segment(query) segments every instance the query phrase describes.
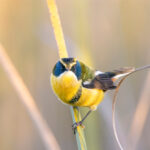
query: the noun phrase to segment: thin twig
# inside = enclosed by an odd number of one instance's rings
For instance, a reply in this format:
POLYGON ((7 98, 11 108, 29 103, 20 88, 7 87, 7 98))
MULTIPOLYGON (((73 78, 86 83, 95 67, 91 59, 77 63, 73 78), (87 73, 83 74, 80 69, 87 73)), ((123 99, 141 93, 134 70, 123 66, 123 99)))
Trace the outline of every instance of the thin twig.
POLYGON ((13 86, 17 93, 20 98, 21 101, 24 105, 34 123, 37 128, 38 131, 47 149, 48 150, 60 150, 60 148, 52 132, 41 115, 35 103, 35 101, 32 97, 29 91, 25 85, 22 79, 18 73, 16 69, 7 55, 5 51, 5 50, 1 44, 0 45, 0 62, 8 77, 13 86))
POLYGON ((141 67, 140 67, 131 72, 122 78, 118 84, 114 94, 112 106, 112 120, 113 128, 116 140, 120 149, 123 150, 123 148, 118 137, 117 130, 116 131, 115 117, 115 113, 116 99, 119 89, 124 80, 130 75, 136 72, 141 71, 145 69, 146 69, 150 68, 150 65, 145 66, 141 67))
MULTIPOLYGON (((112 117, 110 115, 108 110, 110 110, 112 106, 111 97, 107 95, 106 94, 104 101, 103 100, 103 104, 102 108, 100 107, 98 107, 98 110, 99 112, 103 117, 106 123, 105 123, 107 127, 108 131, 107 131, 110 135, 111 133, 111 137, 115 135, 114 134, 112 130, 112 123, 111 121, 112 117)), ((126 141, 125 140, 125 133, 119 121, 119 118, 117 114, 116 113, 115 119, 116 117, 117 127, 118 129, 122 140, 125 141, 124 144, 127 145, 126 141)), ((114 149, 115 148, 111 146, 113 145, 109 145, 108 149, 109 148, 110 148, 114 149)), ((109 144, 112 142, 108 143, 109 144)))

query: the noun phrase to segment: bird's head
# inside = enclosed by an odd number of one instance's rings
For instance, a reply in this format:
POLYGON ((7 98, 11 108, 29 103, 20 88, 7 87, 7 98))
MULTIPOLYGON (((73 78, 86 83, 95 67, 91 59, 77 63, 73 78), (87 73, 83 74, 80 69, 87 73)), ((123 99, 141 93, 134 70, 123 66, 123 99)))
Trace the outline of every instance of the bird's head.
POLYGON ((81 76, 81 70, 82 72, 80 62, 74 58, 63 58, 59 60, 55 65, 53 69, 53 75, 56 77, 69 76, 67 77, 71 76, 69 77, 73 76, 78 80, 80 80, 81 76))
POLYGON ((81 85, 81 66, 79 62, 74 58, 62 58, 56 63, 53 69, 53 71, 51 75, 51 81, 52 87, 57 96, 66 103, 67 102, 75 95, 81 85))

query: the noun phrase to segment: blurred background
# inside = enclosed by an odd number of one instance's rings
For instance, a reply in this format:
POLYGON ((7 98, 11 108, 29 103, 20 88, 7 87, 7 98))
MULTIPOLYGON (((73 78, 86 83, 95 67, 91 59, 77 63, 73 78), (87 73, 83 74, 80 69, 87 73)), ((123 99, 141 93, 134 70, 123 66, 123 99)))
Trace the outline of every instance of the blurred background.
MULTIPOLYGON (((56 0, 58 7, 68 50, 70 56, 75 57, 102 71, 108 71, 125 66, 132 66, 139 67, 150 63, 150 1, 148 0, 91 0, 56 0)), ((71 128, 72 120, 69 106, 61 104, 52 91, 49 80, 50 74, 54 65, 59 58, 58 51, 51 24, 49 19, 49 15, 46 0, 12 0, 0 0, 0 40, 24 81, 35 99, 39 109, 54 133, 62 150, 76 150, 77 146, 76 141, 71 128)), ((142 71, 129 77, 120 88, 116 109, 116 117, 117 129, 121 142, 126 149, 146 150, 150 150, 150 127, 149 107, 150 105, 150 82, 148 85, 148 71, 142 71), (138 123, 133 124, 135 117, 135 112, 141 105, 139 118, 138 123), (140 118, 145 118, 144 123, 140 118), (142 129, 137 127, 142 124, 142 129), (142 105, 143 101, 145 105, 142 105)), ((25 108, 19 99, 14 89, 5 74, 2 67, 0 65, 0 150, 41 150, 45 149, 42 141, 25 108)), ((89 150, 119 150, 114 137, 111 118, 112 110, 111 106, 112 104, 113 91, 107 93, 104 100, 99 107, 97 111, 93 112, 85 122, 85 133, 87 144, 89 150)))

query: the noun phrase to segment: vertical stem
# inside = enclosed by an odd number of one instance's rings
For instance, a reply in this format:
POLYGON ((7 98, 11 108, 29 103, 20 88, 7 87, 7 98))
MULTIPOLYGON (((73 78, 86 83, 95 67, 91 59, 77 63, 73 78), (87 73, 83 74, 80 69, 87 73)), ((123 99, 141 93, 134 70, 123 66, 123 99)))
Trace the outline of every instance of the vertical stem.
MULTIPOLYGON (((62 29, 60 19, 58 12, 56 2, 55 4, 55 0, 47 0, 48 4, 48 6, 50 14, 50 19, 52 23, 53 28, 55 36, 55 37, 57 44, 59 52, 59 56, 60 58, 67 57, 68 57, 67 50, 65 44, 65 42, 62 29)), ((86 145, 83 131, 82 127, 78 126, 80 127, 77 127, 77 131, 76 136, 78 147, 79 150, 86 150, 86 145)), ((71 107, 72 116, 74 123, 76 120, 76 122, 81 120, 80 113, 78 110, 79 109, 73 108, 71 107)))
POLYGON ((57 44, 59 52, 59 56, 60 58, 67 57, 68 57, 68 54, 66 48, 64 37, 61 25, 60 19, 57 8, 55 1, 56 0, 47 0, 49 10, 50 14, 50 18, 53 28, 55 36, 55 37, 57 44))
MULTIPOLYGON (((77 129, 76 137, 78 148, 78 150, 87 150, 86 143, 83 130, 82 127, 78 126, 77 129)), ((71 112, 73 120, 73 122, 77 122, 81 121, 81 117, 78 107, 71 107, 71 112)))

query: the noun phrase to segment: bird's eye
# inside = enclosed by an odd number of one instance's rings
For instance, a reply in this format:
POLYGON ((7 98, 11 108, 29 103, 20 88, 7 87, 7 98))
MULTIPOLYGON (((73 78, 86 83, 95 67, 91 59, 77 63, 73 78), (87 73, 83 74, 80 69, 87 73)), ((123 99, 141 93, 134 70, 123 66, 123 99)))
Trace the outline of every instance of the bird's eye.
POLYGON ((74 72, 78 79, 82 78, 81 77, 81 66, 79 62, 77 61, 75 65, 73 67, 72 65, 71 71, 74 72))
POLYGON ((54 67, 53 72, 54 75, 57 76, 58 76, 65 71, 66 71, 66 67, 65 69, 64 65, 62 65, 62 64, 59 60, 54 67))

